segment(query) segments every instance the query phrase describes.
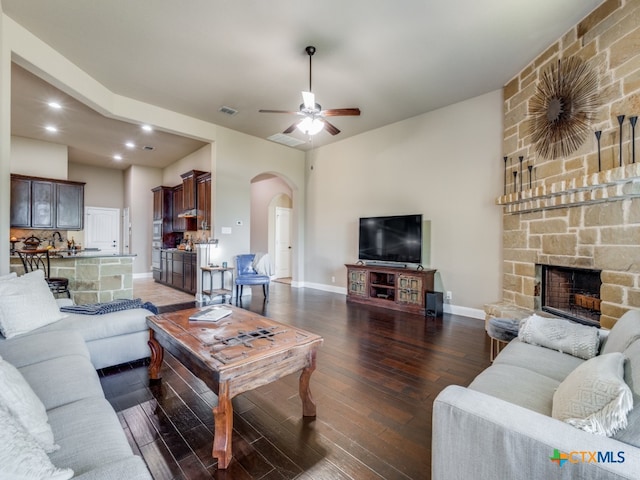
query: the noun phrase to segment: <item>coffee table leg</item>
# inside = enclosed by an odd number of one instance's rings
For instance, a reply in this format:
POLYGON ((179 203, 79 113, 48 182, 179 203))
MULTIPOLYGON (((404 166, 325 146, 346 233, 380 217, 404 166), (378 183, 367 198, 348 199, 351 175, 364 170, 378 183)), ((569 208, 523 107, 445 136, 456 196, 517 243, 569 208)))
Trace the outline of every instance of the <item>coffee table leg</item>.
POLYGON ((160 379, 161 377, 160 373, 163 360, 164 350, 162 346, 158 343, 154 336, 154 331, 150 328, 149 335, 149 339, 148 344, 150 348, 151 352, 151 356, 149 368, 149 375, 150 379, 155 380, 160 379))
POLYGON ((302 401, 303 411, 303 416, 308 417, 316 417, 316 406, 310 390, 310 377, 316 367, 316 350, 314 347, 309 354, 309 365, 302 370, 299 381, 299 394, 302 401))
POLYGON ((218 469, 227 469, 232 457, 232 441, 233 419, 233 408, 228 392, 228 385, 226 383, 219 385, 218 404, 213 410, 215 424, 213 448, 212 456, 218 460, 218 469))

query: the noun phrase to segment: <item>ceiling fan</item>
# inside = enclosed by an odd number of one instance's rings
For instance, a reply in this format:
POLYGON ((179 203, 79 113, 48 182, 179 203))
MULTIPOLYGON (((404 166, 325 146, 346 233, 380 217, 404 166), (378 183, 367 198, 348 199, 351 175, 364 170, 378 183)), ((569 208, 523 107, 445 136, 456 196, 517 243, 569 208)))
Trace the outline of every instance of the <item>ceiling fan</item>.
POLYGON ((308 46, 304 49, 309 56, 309 91, 302 91, 303 103, 299 106, 299 111, 293 111, 262 109, 258 112, 265 113, 281 113, 298 115, 304 118, 288 127, 283 133, 288 134, 292 132, 297 128, 304 133, 310 135, 314 135, 324 129, 332 135, 337 135, 341 131, 325 119, 325 117, 340 116, 360 116, 360 108, 346 108, 322 110, 321 106, 315 102, 315 96, 312 92, 312 57, 316 51, 315 46, 308 46))

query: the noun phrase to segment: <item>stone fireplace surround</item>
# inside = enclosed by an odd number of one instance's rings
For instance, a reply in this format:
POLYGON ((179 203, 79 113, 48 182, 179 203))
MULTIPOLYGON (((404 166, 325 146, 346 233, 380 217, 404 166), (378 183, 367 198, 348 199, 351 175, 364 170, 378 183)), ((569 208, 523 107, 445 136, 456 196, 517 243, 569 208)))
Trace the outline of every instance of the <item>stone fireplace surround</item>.
POLYGON ((640 114, 640 23, 640 2, 627 0, 605 0, 514 76, 503 88, 504 105, 503 154, 509 159, 505 164, 505 193, 496 202, 503 210, 503 296, 498 303, 484 306, 487 317, 496 316, 522 318, 539 308, 535 293, 541 287, 536 265, 543 264, 601 270, 601 326, 608 328, 627 310, 640 307, 640 170, 634 152, 640 140, 632 138, 628 117, 640 114), (529 103, 544 72, 558 61, 572 56, 579 56, 597 68, 599 79, 599 107, 591 126, 594 131, 602 131, 599 146, 594 135, 588 136, 581 148, 565 158, 542 159, 535 150, 529 128, 529 103), (620 128, 617 118, 625 114, 624 125, 620 128))
POLYGON ((600 325, 609 328, 629 307, 640 307, 640 164, 636 163, 598 173, 502 196, 495 201, 505 209, 503 224, 503 253, 504 268, 503 301, 485 306, 487 317, 504 317, 521 318, 541 309, 540 300, 541 278, 539 265, 544 265, 601 270, 600 306, 601 310, 600 325))

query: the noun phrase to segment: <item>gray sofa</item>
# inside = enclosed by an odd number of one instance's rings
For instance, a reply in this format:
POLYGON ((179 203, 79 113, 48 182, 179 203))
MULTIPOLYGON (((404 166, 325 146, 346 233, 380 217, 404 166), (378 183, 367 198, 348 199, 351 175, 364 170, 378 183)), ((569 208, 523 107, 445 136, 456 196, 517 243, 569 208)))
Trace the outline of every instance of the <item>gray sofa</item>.
POLYGON ((116 413, 104 396, 96 369, 135 360, 149 356, 146 316, 151 312, 143 309, 133 309, 96 316, 72 314, 62 320, 17 337, 6 339, 0 336, 0 356, 19 370, 45 406, 56 443, 62 447, 48 456, 56 467, 73 469, 75 478, 86 480, 92 479, 115 480, 149 480, 151 476, 143 460, 133 454, 116 413))
POLYGON ((634 407, 628 415, 628 426, 611 437, 589 433, 552 417, 554 394, 564 379, 585 360, 547 348, 513 340, 499 354, 492 365, 475 378, 468 387, 450 386, 444 389, 434 401, 432 439, 432 480, 495 479, 635 479, 640 478, 640 310, 631 310, 621 317, 601 343, 599 355, 621 351, 625 358, 624 381, 631 389, 634 407), (561 464, 556 460, 561 454, 566 461, 561 464))

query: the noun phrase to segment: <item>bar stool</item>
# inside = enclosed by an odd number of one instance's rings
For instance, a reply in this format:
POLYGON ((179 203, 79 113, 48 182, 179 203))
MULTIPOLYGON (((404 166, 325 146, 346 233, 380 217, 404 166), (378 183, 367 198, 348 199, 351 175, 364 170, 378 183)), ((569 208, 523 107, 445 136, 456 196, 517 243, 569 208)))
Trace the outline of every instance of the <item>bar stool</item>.
POLYGON ((24 266, 25 274, 37 270, 44 270, 45 277, 50 289, 54 295, 62 294, 66 294, 67 298, 71 298, 69 288, 69 279, 62 277, 50 277, 50 258, 48 249, 24 249, 15 251, 19 256, 24 266))

